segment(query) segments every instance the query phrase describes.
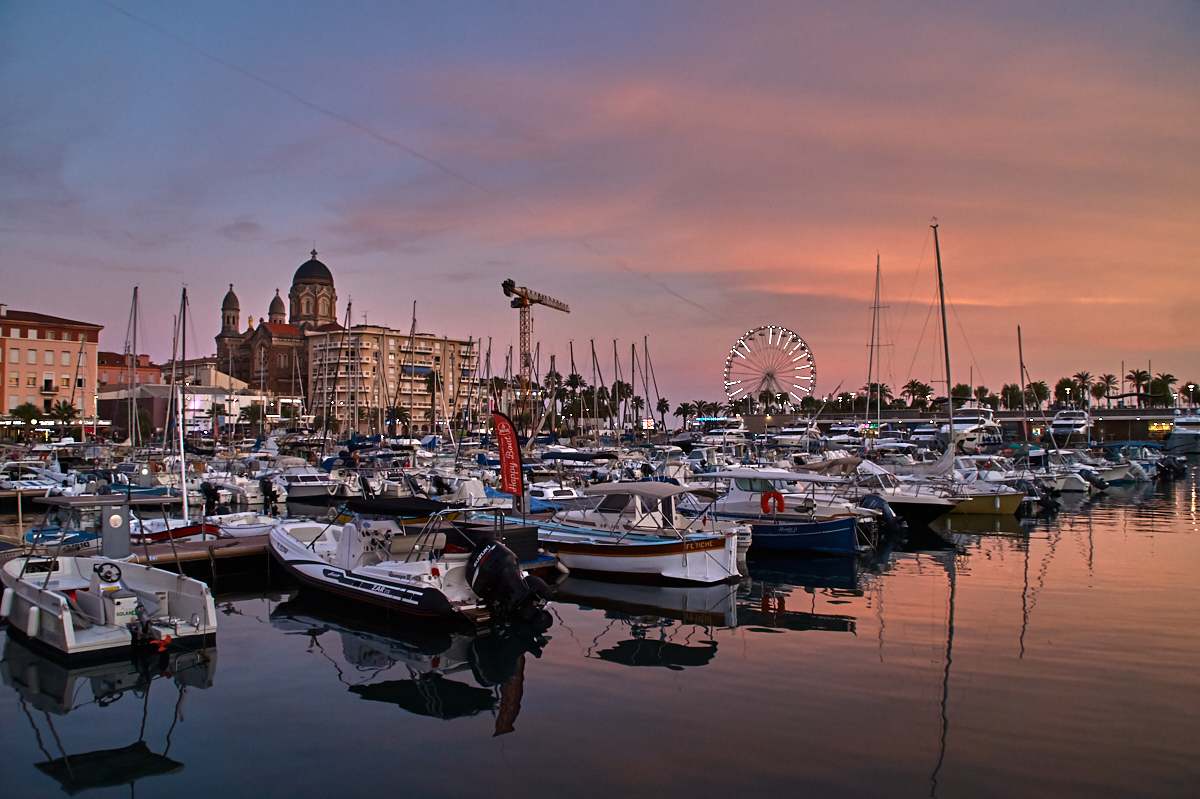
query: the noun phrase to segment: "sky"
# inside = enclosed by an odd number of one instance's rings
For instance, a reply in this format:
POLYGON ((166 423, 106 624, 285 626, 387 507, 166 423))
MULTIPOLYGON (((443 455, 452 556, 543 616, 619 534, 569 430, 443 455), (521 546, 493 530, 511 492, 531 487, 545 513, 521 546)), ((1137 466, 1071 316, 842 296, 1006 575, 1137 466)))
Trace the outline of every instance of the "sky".
POLYGON ((883 277, 877 374, 890 386, 943 380, 932 222, 936 217, 946 292, 952 381, 999 388, 1018 379, 1017 326, 1032 380, 1146 369, 1200 381, 1197 298, 1200 294, 1200 6, 1187 2, 914 3, 726 2, 206 2, 8 0, 0 9, 0 303, 104 325, 102 349, 123 350, 132 292, 138 285, 148 351, 166 360, 182 287, 190 296, 189 355, 212 353, 228 284, 256 321, 314 247, 334 274, 342 319, 351 300, 354 319, 408 330, 414 301, 421 331, 491 341, 493 373, 504 373, 504 353, 517 343, 518 319, 499 287, 504 278, 570 304, 570 314, 534 306, 534 332, 544 373, 552 353, 565 374, 572 342, 577 369, 590 381, 593 342, 605 382, 613 380, 613 339, 628 381, 630 347, 647 341, 659 394, 673 402, 724 399, 723 371, 730 348, 749 329, 777 324, 803 337, 816 359, 818 396, 866 384, 877 260, 883 277))

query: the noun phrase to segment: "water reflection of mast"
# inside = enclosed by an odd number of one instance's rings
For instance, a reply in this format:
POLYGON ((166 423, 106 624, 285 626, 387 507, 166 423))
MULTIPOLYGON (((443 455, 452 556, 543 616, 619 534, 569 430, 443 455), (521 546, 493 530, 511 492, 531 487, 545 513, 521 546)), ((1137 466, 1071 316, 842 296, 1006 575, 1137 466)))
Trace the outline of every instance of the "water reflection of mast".
POLYGON ((949 564, 947 568, 950 589, 947 622, 946 650, 943 677, 942 696, 940 705, 941 713, 941 730, 939 758, 931 778, 931 797, 936 795, 937 777, 945 757, 948 728, 948 717, 947 712, 949 679, 952 660, 952 648, 954 632, 954 619, 956 588, 956 567, 957 551, 951 550, 949 564))

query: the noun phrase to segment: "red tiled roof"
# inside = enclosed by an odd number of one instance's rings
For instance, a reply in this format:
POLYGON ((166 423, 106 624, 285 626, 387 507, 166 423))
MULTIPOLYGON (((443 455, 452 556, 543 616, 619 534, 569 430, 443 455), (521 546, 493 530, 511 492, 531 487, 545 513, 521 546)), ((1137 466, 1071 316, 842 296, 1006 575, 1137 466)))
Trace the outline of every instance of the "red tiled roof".
POLYGON ((284 323, 279 323, 263 322, 258 326, 267 328, 272 334, 279 335, 284 335, 300 337, 302 334, 300 330, 290 324, 284 323))
POLYGON ((314 332, 327 332, 340 331, 343 329, 341 325, 335 322, 331 322, 314 328, 314 332))
POLYGON ((5 315, 0 318, 0 324, 4 324, 4 320, 18 322, 48 325, 81 327, 99 330, 104 326, 90 323, 72 320, 34 312, 7 309, 5 315))

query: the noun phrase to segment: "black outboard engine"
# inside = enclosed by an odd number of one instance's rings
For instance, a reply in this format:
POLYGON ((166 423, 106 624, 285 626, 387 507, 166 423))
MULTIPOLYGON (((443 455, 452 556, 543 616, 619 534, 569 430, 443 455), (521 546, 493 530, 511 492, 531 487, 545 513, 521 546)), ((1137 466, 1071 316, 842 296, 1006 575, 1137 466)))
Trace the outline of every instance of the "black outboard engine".
POLYGON ((878 519, 878 525, 881 532, 887 535, 896 535, 907 529, 907 523, 900 519, 884 498, 877 494, 868 494, 859 501, 859 507, 880 511, 878 519))
POLYGON ((1039 486, 1040 480, 1032 482, 1025 480, 1018 480, 1015 485, 1017 489, 1023 491, 1030 500, 1040 508, 1046 511, 1053 512, 1059 510, 1061 506, 1059 502, 1049 496, 1044 483, 1039 486))
POLYGON ((206 481, 200 484, 200 491, 204 500, 204 515, 208 516, 215 515, 217 504, 219 500, 219 494, 218 489, 206 481))
POLYGON ((468 562, 467 581, 471 588, 487 605, 492 619, 499 624, 516 621, 528 623, 538 618, 544 603, 552 594, 545 582, 534 576, 523 576, 519 563, 514 553, 497 540, 485 537, 475 548, 468 562))
POLYGON ((1155 462, 1156 478, 1169 480, 1182 479, 1186 476, 1186 466, 1178 458, 1171 456, 1164 456, 1155 462))
POLYGON ((1052 487, 1040 478, 1035 478, 1033 482, 1042 494, 1048 497, 1056 499, 1061 497, 1061 490, 1052 487))
POLYGON ((263 499, 264 512, 270 515, 274 515, 270 512, 275 509, 279 499, 279 496, 273 483, 269 480, 265 478, 260 478, 259 482, 259 486, 263 499))
POLYGON ((1109 484, 1089 469, 1080 469, 1080 476, 1087 482, 1097 489, 1102 491, 1108 488, 1109 484))

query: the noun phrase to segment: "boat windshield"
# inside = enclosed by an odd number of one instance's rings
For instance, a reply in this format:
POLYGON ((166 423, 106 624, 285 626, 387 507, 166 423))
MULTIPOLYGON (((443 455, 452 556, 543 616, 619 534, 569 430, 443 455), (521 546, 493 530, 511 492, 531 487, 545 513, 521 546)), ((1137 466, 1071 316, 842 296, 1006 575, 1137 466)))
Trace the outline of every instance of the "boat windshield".
POLYGON ((777 490, 775 484, 771 481, 759 478, 735 478, 735 485, 740 490, 753 493, 767 493, 777 490))

